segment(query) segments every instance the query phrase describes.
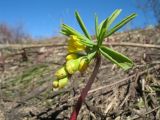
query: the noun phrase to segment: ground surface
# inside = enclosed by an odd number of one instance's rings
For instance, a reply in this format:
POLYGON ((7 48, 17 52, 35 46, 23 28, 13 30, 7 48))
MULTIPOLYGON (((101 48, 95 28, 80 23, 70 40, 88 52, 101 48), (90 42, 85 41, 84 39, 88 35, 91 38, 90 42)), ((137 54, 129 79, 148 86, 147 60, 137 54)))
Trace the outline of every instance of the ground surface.
MULTIPOLYGON (((131 120, 136 119, 155 120, 160 118, 160 52, 160 48, 152 46, 144 46, 147 44, 156 45, 160 45, 160 29, 149 29, 147 30, 139 30, 116 34, 105 41, 107 43, 114 43, 127 42, 129 45, 115 45, 109 44, 109 46, 133 59, 135 66, 128 71, 123 71, 110 63, 103 58, 101 68, 95 81, 78 116, 78 120, 110 120, 114 119, 119 120, 131 120), (128 43, 137 43, 135 45, 131 45, 128 43)), ((55 70, 65 63, 64 58, 66 54, 66 46, 56 46, 54 47, 42 47, 21 49, 9 48, 5 48, 1 49, 0 64, 0 120, 59 120, 68 119, 79 94, 88 79, 89 75, 91 74, 94 63, 91 63, 90 68, 83 74, 77 73, 72 77, 71 81, 67 87, 59 91, 52 91, 52 81, 55 79, 54 74, 55 70)), ((61 39, 56 38, 49 42, 56 44, 64 44, 66 39, 59 38, 61 39)))

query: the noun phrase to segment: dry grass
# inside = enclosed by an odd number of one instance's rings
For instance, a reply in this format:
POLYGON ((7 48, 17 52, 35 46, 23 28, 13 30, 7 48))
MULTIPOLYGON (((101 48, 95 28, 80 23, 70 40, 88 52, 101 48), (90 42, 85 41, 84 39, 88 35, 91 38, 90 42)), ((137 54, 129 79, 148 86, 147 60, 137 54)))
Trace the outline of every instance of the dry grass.
MULTIPOLYGON (((80 91, 84 86, 88 77, 92 71, 92 66, 82 75, 78 73, 71 79, 75 82, 69 84, 65 89, 58 91, 52 91, 52 80, 54 80, 54 72, 58 67, 64 63, 64 57, 66 54, 65 49, 62 45, 58 47, 46 47, 44 51, 40 50, 43 47, 26 48, 25 51, 18 49, 11 48, 1 49, 2 54, 5 59, 3 65, 3 69, 1 69, 0 85, 0 117, 1 119, 5 118, 9 120, 33 120, 38 119, 42 120, 59 119, 68 119, 71 113, 73 106, 76 101, 80 91), (27 56, 27 60, 23 58, 27 56)), ((160 93, 160 49, 145 47, 116 46, 109 46, 127 55, 134 60, 135 64, 134 68, 126 72, 123 71, 110 63, 103 60, 101 67, 95 82, 92 87, 78 117, 79 120, 83 119, 84 120, 110 120, 114 119, 118 120, 135 119, 143 119, 147 120, 155 119, 159 119, 160 93)), ((106 42, 130 42, 134 43, 160 45, 160 35, 159 29, 151 29, 149 30, 142 30, 116 34, 112 37, 106 40, 106 42)))

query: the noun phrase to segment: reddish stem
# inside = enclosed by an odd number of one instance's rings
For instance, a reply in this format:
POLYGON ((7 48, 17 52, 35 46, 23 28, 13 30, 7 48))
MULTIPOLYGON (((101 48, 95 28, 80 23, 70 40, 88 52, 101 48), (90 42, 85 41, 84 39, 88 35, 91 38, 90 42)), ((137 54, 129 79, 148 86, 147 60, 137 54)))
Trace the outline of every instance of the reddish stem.
POLYGON ((76 120, 78 115, 83 102, 85 101, 85 96, 86 98, 87 94, 91 87, 93 82, 94 82, 94 78, 95 79, 99 69, 101 61, 101 57, 98 55, 97 54, 96 60, 96 64, 92 73, 84 89, 83 88, 80 96, 78 100, 74 109, 74 110, 71 115, 70 120, 76 120))

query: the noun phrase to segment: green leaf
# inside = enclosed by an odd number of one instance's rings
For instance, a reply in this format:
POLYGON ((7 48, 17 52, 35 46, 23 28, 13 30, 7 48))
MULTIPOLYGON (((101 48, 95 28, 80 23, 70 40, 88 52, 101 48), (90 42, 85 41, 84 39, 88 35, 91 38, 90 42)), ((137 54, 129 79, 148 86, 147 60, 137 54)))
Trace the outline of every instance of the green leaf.
POLYGON ((74 35, 78 37, 79 38, 81 43, 89 47, 92 47, 96 44, 94 42, 90 40, 86 37, 71 27, 65 24, 62 24, 61 28, 62 26, 60 33, 64 34, 65 35, 70 37, 70 35, 74 35))
POLYGON ((122 54, 118 52, 113 50, 113 49, 103 46, 101 46, 100 49, 101 54, 106 58, 108 59, 113 63, 117 65, 125 70, 126 70, 132 67, 133 65, 132 59, 131 61, 129 58, 122 54))
POLYGON ((117 17, 120 13, 121 11, 122 10, 118 9, 116 10, 107 18, 103 21, 101 23, 99 26, 99 30, 100 32, 98 38, 99 38, 98 43, 99 47, 101 45, 105 37, 106 32, 107 34, 108 29, 112 23, 117 17))
POLYGON ((97 40, 98 40, 98 36, 99 32, 98 27, 98 16, 95 16, 95 31, 97 40))
POLYGON ((124 19, 120 22, 108 32, 106 33, 105 37, 108 37, 109 36, 118 30, 130 21, 137 16, 134 12, 133 14, 130 15, 124 19))
POLYGON ((97 52, 95 51, 93 51, 87 55, 87 57, 89 60, 90 61, 93 59, 97 52))
POLYGON ((87 30, 83 21, 80 16, 78 12, 76 10, 75 14, 77 21, 79 24, 86 37, 91 40, 92 40, 92 39, 87 30))
POLYGON ((85 39, 87 38, 80 36, 82 37, 77 37, 80 38, 80 42, 85 45, 92 48, 92 47, 96 45, 93 41, 92 43, 89 39, 85 39))
POLYGON ((107 28, 108 18, 106 19, 105 20, 101 22, 99 29, 100 33, 99 31, 99 36, 98 45, 100 46, 102 43, 104 39, 106 31, 107 31, 107 28))
POLYGON ((107 28, 107 30, 110 26, 118 16, 121 12, 123 10, 120 9, 118 9, 114 11, 110 16, 108 20, 107 28))
POLYGON ((76 35, 80 36, 81 34, 77 31, 71 27, 65 24, 62 24, 61 27, 61 33, 66 33, 64 34, 68 36, 72 35, 76 35))

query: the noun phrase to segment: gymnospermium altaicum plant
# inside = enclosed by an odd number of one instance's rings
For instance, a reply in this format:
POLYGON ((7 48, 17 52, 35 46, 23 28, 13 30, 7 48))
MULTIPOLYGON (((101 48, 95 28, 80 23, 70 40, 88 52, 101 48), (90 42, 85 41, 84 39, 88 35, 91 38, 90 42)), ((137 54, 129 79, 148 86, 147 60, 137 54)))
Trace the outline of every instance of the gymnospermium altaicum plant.
POLYGON ((110 27, 113 22, 121 12, 121 9, 116 9, 109 17, 104 20, 99 24, 98 22, 98 18, 99 17, 95 16, 95 30, 96 42, 93 41, 85 26, 85 25, 77 11, 75 12, 75 16, 84 34, 82 34, 71 27, 65 24, 62 24, 60 33, 61 32, 64 36, 65 35, 69 37, 68 42, 68 48, 67 46, 68 53, 66 57, 66 62, 60 69, 55 72, 55 75, 57 79, 53 81, 53 87, 57 89, 63 88, 67 84, 69 79, 74 73, 78 71, 80 72, 84 72, 87 68, 92 60, 95 59, 95 66, 93 71, 84 89, 83 89, 75 107, 71 115, 70 120, 76 120, 80 109, 84 101, 87 94, 90 89, 93 82, 98 72, 101 62, 101 56, 103 56, 108 60, 109 60, 114 64, 125 70, 127 70, 133 66, 133 61, 124 55, 114 50, 103 45, 103 42, 105 38, 110 36, 130 21, 137 16, 133 13, 125 18, 117 24, 112 28, 110 28, 110 27))

